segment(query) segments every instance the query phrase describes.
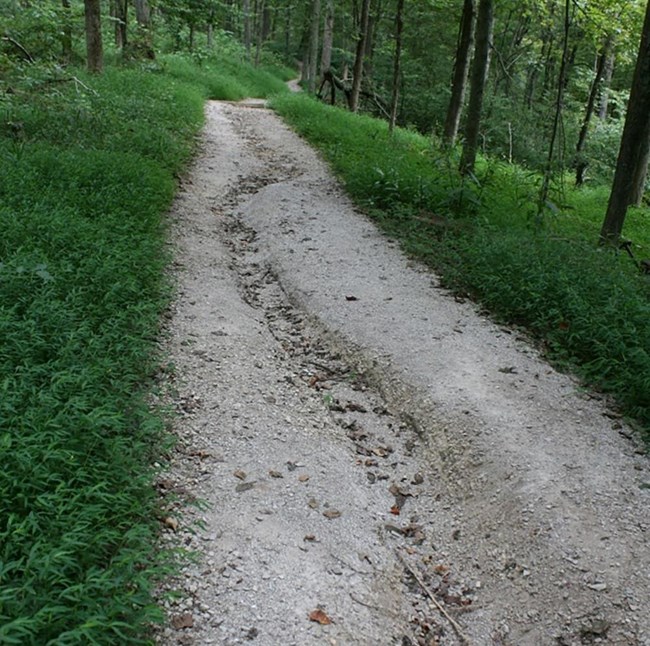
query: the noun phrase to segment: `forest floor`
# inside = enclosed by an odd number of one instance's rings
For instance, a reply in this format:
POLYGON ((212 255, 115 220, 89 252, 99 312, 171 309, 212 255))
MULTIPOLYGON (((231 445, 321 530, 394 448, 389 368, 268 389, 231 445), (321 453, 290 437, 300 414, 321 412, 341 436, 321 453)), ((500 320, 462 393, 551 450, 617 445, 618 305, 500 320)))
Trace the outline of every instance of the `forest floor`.
POLYGON ((210 102, 200 152, 171 212, 178 290, 165 341, 171 362, 166 379, 178 413, 173 467, 159 483, 162 491, 178 496, 177 510, 167 521, 169 539, 196 551, 196 561, 168 586, 182 593, 166 602, 172 621, 159 635, 160 644, 360 645, 459 644, 520 646, 602 644, 650 645, 650 467, 633 434, 600 398, 548 365, 518 331, 501 327, 438 286, 437 277, 409 259, 354 208, 319 157, 271 112, 255 102, 236 104, 210 102))

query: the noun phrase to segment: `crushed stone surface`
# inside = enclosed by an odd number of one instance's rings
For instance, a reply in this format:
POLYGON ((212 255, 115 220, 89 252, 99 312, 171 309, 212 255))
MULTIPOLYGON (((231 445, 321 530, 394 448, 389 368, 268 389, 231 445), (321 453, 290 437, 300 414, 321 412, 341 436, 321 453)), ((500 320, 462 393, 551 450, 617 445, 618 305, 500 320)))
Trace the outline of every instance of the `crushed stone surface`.
POLYGON ((157 635, 158 643, 281 646, 322 644, 574 646, 585 644, 650 645, 649 463, 631 431, 599 398, 548 365, 524 337, 481 316, 476 307, 440 289, 436 276, 408 258, 351 204, 321 159, 270 111, 257 104, 240 104, 209 103, 201 150, 171 212, 178 296, 171 312, 165 342, 170 361, 163 378, 177 413, 174 430, 178 438, 170 468, 158 484, 172 510, 164 525, 165 542, 194 551, 194 561, 159 593, 171 621, 157 635))

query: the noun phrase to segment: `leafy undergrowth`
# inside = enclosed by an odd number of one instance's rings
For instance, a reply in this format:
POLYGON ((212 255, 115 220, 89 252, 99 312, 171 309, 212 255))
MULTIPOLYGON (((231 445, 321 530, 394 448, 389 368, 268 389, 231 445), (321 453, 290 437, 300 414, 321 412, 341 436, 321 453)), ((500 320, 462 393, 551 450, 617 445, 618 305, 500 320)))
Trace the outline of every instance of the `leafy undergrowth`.
MULTIPOLYGON (((160 316, 172 293, 163 274, 167 259, 164 217, 175 190, 174 174, 180 173, 192 154, 195 136, 203 121, 203 98, 214 93, 215 71, 211 72, 209 87, 200 69, 183 80, 162 70, 109 69, 101 77, 90 77, 78 70, 60 72, 32 67, 20 78, 0 80, 0 231, 0 559, 0 644, 38 645, 147 643, 151 624, 162 617, 151 596, 156 580, 174 565, 174 555, 156 550, 161 508, 153 487, 155 465, 169 446, 162 411, 152 410, 147 401, 157 368, 156 343, 160 316)), ((271 84, 267 74, 260 75, 258 87, 253 72, 244 87, 264 93, 271 84)))
MULTIPOLYGON (((629 257, 603 250, 596 243, 607 200, 607 188, 557 189, 539 216, 536 206, 540 177, 518 167, 481 159, 476 178, 462 180, 457 171, 457 151, 445 151, 415 133, 397 130, 391 138, 384 122, 329 107, 303 96, 276 96, 272 106, 303 136, 322 151, 351 195, 389 234, 401 240, 405 249, 437 269, 446 285, 481 302, 500 320, 524 326, 544 342, 551 359, 576 371, 589 384, 616 397, 622 411, 636 422, 650 440, 650 281, 639 273, 629 257)), ((632 240, 634 253, 639 258, 650 256, 650 214, 647 209, 631 209, 624 234, 632 240)))

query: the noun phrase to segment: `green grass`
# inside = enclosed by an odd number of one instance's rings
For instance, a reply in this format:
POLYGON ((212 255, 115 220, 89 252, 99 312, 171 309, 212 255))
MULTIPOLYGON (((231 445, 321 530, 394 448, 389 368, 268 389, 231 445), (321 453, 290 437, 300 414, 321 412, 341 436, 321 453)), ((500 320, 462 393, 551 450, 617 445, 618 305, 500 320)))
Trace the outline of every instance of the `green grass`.
MULTIPOLYGON (((579 191, 555 182, 550 206, 537 218, 538 175, 494 160, 480 160, 476 179, 462 180, 456 171, 458 151, 445 151, 429 140, 411 132, 397 130, 391 138, 385 123, 329 107, 303 96, 276 96, 272 106, 304 137, 321 150, 356 202, 366 210, 388 234, 399 239, 407 251, 437 269, 446 285, 483 303, 500 320, 524 326, 543 342, 550 359, 577 372, 589 384, 615 397, 623 413, 634 419, 650 440, 650 280, 640 274, 627 256, 600 249, 596 243, 608 196, 607 187, 594 187, 579 191)), ((632 209, 623 234, 633 240, 635 254, 640 258, 650 257, 650 214, 647 209, 632 209)))
MULTIPOLYGON (((12 93, 0 96, 0 389, 0 644, 43 645, 149 643, 150 624, 163 616, 153 600, 152 586, 174 565, 172 555, 157 550, 161 503, 154 491, 155 460, 162 461, 170 439, 164 431, 164 415, 147 404, 158 364, 156 345, 161 313, 169 301, 172 288, 164 277, 167 260, 165 215, 175 191, 175 179, 192 156, 196 134, 203 122, 203 98, 217 95, 218 69, 193 67, 177 57, 156 69, 109 69, 98 78, 71 69, 79 82, 43 82, 52 71, 29 68, 30 78, 11 80, 12 93)), ((262 95, 282 83, 250 70, 239 81, 238 90, 262 95)))

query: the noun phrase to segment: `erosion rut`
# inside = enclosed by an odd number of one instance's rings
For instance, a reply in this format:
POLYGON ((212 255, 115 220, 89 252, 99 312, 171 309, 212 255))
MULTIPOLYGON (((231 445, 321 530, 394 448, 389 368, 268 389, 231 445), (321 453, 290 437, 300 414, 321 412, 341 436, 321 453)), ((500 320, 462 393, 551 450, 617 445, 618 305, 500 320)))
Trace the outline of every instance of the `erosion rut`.
POLYGON ((515 331, 499 327, 440 288, 435 276, 408 259, 352 206, 317 155, 266 109, 210 102, 201 151, 171 213, 179 292, 171 316, 166 343, 172 363, 165 380, 180 414, 175 429, 179 439, 170 473, 159 483, 163 492, 179 499, 169 523, 169 538, 197 551, 197 561, 169 586, 182 594, 165 600, 172 622, 159 633, 160 644, 388 644, 506 644, 511 645, 650 644, 649 464, 627 429, 598 398, 586 394, 574 380, 551 369, 515 331))

